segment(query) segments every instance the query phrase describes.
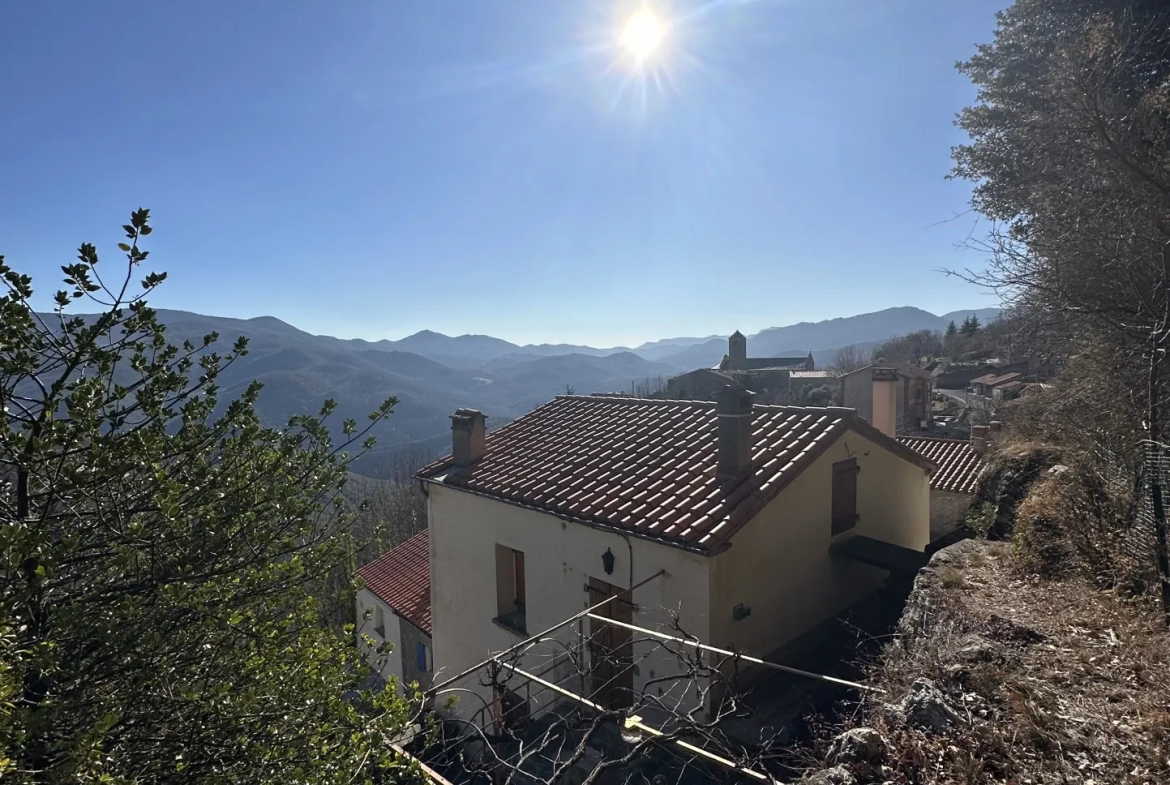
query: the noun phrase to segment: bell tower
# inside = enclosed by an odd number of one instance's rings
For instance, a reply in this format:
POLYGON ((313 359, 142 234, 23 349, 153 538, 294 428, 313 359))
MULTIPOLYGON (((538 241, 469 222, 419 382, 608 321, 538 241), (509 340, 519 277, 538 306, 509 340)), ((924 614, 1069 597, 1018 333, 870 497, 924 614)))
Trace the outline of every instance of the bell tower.
POLYGON ((730 370, 744 370, 746 365, 747 353, 747 340, 745 336, 737 330, 729 337, 728 344, 728 350, 729 366, 730 370))

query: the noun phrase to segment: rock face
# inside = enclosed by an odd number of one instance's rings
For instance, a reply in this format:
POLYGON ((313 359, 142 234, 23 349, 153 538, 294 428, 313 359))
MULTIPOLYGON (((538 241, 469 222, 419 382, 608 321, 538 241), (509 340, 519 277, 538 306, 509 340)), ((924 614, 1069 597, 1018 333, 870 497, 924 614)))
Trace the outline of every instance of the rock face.
POLYGON ((995 468, 981 476, 975 495, 975 503, 991 503, 994 508, 994 517, 987 535, 989 539, 1000 540, 1011 539, 1015 524, 1016 508, 1027 495, 1030 487, 1043 473, 1060 463, 1060 455, 1047 448, 1036 447, 1011 454, 1000 455, 995 461, 995 468))
POLYGON ((814 772, 800 780, 801 785, 856 785, 857 781, 850 771, 843 766, 834 766, 834 767, 814 772))
POLYGON ((928 636, 931 620, 938 618, 937 607, 947 593, 938 574, 941 568, 963 569, 972 555, 984 555, 990 546, 987 542, 976 540, 964 540, 939 551, 932 556, 927 566, 920 571, 915 579, 914 588, 907 602, 897 628, 897 645, 912 646, 914 642, 928 636))
POLYGON ((929 679, 916 679, 908 692, 893 709, 900 714, 908 725, 936 733, 941 732, 963 721, 961 716, 950 707, 942 693, 929 679))
POLYGON ((878 764, 884 759, 887 752, 885 741, 877 731, 871 728, 863 727, 849 730, 835 737, 831 743, 826 761, 831 766, 861 763, 878 764))

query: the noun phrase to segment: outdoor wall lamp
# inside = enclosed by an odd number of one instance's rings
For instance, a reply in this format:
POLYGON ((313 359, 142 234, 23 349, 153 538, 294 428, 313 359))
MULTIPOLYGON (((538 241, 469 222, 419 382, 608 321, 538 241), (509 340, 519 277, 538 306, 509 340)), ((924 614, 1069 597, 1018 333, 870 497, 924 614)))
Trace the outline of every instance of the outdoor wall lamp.
POLYGON ((615 557, 611 550, 608 547, 606 551, 602 556, 603 567, 606 574, 610 576, 613 572, 615 564, 615 557))

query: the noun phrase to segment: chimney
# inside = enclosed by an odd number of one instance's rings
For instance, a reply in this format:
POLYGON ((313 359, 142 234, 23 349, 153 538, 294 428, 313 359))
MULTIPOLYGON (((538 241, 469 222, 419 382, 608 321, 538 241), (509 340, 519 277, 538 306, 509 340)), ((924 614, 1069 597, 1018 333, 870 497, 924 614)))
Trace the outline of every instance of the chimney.
POLYGON ((486 418, 479 410, 460 408, 451 416, 452 424, 452 453, 454 466, 464 468, 471 466, 480 460, 485 455, 486 418))
POLYGON ((752 413, 753 393, 734 383, 723 388, 716 396, 717 430, 717 477, 722 480, 739 479, 749 470, 753 451, 752 437, 753 429, 752 413))
POLYGON ((982 454, 986 452, 988 444, 989 425, 973 425, 971 428, 971 449, 978 454, 982 454))
POLYGON ((995 441, 1001 436, 1003 427, 1003 422, 998 420, 989 422, 989 432, 988 437, 989 441, 995 441))
POLYGON ((873 410, 872 419, 872 424, 883 433, 892 438, 896 437, 897 407, 897 390, 899 379, 896 368, 874 368, 871 373, 873 386, 872 395, 873 410))

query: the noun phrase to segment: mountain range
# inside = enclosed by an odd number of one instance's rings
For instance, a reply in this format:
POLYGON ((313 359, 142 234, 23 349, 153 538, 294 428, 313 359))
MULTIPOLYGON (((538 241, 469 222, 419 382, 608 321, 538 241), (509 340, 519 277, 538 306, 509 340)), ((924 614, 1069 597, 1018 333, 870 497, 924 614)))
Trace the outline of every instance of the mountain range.
MULTIPOLYGON (((356 469, 376 474, 380 452, 407 443, 421 443, 439 452, 446 443, 450 413, 462 405, 481 409, 489 418, 489 427, 498 426, 569 389, 581 393, 630 390, 633 381, 674 374, 717 364, 726 351, 726 336, 667 338, 632 347, 601 348, 563 344, 520 345, 487 335, 448 336, 427 330, 399 340, 370 341, 313 335, 273 317, 237 319, 168 310, 157 311, 172 343, 217 332, 221 351, 242 334, 249 337, 249 353, 226 370, 220 378, 223 401, 238 396, 253 378, 264 383, 259 406, 261 417, 271 425, 281 425, 294 413, 315 412, 326 397, 338 400, 337 420, 352 416, 360 421, 386 397, 396 395, 400 401, 390 419, 376 430, 381 450, 365 458, 356 469)), ((950 320, 960 322, 973 312, 982 322, 994 318, 998 309, 955 312, 938 316, 916 308, 900 307, 856 316, 768 329, 748 337, 749 356, 793 356, 812 352, 819 367, 828 363, 837 348, 851 344, 869 344, 919 329, 944 329, 950 320)))

